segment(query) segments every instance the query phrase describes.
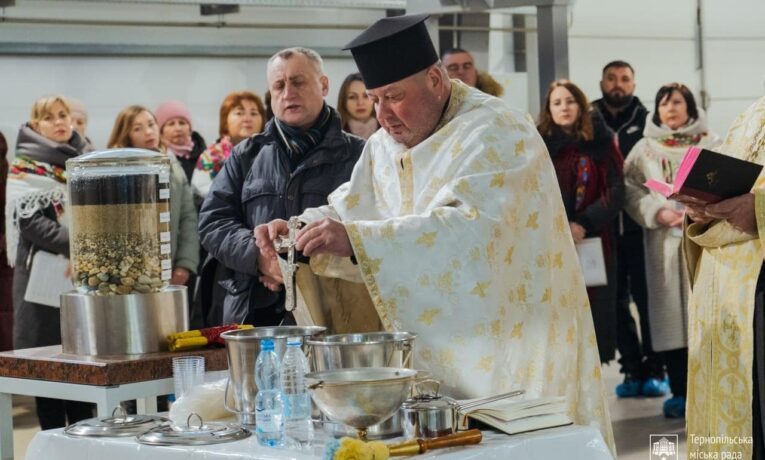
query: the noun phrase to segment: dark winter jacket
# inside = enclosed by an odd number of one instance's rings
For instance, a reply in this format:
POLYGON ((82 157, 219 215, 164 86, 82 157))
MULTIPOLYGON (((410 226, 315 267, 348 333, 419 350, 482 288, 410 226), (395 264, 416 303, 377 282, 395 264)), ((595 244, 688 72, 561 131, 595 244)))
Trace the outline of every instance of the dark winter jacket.
MULTIPOLYGON (((606 107, 605 101, 601 98, 592 102, 592 106, 599 111, 606 123, 618 136, 619 148, 623 156, 626 158, 634 146, 643 136, 648 111, 638 98, 634 96, 632 102, 615 116, 611 114, 606 107)), ((640 240, 642 235, 642 229, 626 212, 622 212, 620 218, 620 234, 631 236, 640 240)))
POLYGON ((267 124, 263 133, 238 144, 215 179, 202 205, 199 218, 200 241, 210 255, 200 274, 202 278, 199 294, 204 324, 254 323, 273 322, 283 316, 283 293, 269 291, 258 280, 257 258, 259 253, 253 237, 253 229, 260 224, 301 214, 305 209, 326 204, 329 193, 348 180, 364 145, 364 140, 342 131, 340 116, 332 109, 332 119, 323 140, 302 159, 293 169, 287 153, 277 135, 273 120, 267 124))
POLYGON ((13 319, 13 305, 12 292, 13 268, 6 262, 7 256, 5 248, 5 217, 4 215, 6 199, 5 198, 8 169, 8 162, 6 156, 9 150, 6 139, 2 133, 0 133, 0 223, 0 266, 0 351, 4 351, 13 349, 12 333, 13 319))
MULTIPOLYGON (((61 343, 60 332, 59 309, 52 307, 28 302, 24 299, 30 272, 30 263, 35 252, 39 249, 69 257, 69 239, 68 230, 58 222, 55 209, 49 206, 31 217, 19 220, 19 240, 15 263, 13 285, 14 315, 14 349, 26 348, 57 344, 61 343)), ((61 144, 46 138, 27 125, 23 125, 18 135, 16 149, 16 156, 65 168, 65 160, 93 150, 89 143, 75 131, 67 144, 61 144)))
POLYGON ((559 129, 555 129, 552 135, 543 137, 554 164, 558 177, 564 204, 569 221, 578 223, 586 229, 588 234, 593 236, 612 223, 617 216, 624 203, 625 193, 623 175, 623 160, 614 143, 614 134, 605 124, 597 112, 592 112, 594 137, 590 142, 572 139, 559 129), (579 155, 584 155, 593 159, 593 169, 590 173, 590 182, 587 189, 593 189, 595 195, 602 197, 581 209, 576 209, 576 193, 575 186, 576 165, 568 163, 568 158, 573 158, 579 155), (599 173, 602 177, 602 182, 595 183, 599 173))
POLYGON ((605 122, 618 136, 619 149, 624 157, 626 158, 636 143, 643 138, 643 132, 645 127, 646 121, 647 110, 640 100, 635 96, 630 104, 614 116, 609 112, 603 99, 599 99, 592 102, 592 106, 599 111, 605 122))
POLYGON ((588 292, 601 362, 607 362, 614 358, 616 342, 616 243, 614 222, 623 206, 625 197, 625 188, 623 176, 623 160, 616 146, 614 134, 605 124, 597 111, 591 111, 595 137, 590 141, 577 140, 556 127, 551 135, 543 137, 554 165, 569 222, 576 222, 586 230, 586 237, 600 237, 605 259, 608 285, 596 288, 588 288, 588 292))

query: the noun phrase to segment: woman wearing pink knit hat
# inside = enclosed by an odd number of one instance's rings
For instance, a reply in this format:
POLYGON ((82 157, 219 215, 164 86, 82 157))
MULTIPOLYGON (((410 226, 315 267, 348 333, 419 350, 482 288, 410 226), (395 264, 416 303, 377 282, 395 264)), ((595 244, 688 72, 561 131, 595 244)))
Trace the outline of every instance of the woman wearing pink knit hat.
POLYGON ((192 121, 189 109, 181 102, 172 100, 161 103, 154 112, 160 128, 160 134, 162 142, 169 152, 175 155, 181 164, 188 181, 190 181, 199 155, 206 149, 206 144, 201 135, 192 129, 192 121))

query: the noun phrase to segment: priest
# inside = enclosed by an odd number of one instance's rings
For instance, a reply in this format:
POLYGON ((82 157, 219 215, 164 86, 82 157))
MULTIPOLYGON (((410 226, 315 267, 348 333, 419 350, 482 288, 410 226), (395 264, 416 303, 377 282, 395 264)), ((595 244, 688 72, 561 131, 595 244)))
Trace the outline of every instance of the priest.
MULTIPOLYGON (((431 372, 453 397, 468 398, 487 396, 521 387, 531 397, 565 395, 573 422, 598 427, 611 448, 613 442, 593 324, 584 284, 551 161, 540 136, 527 117, 508 108, 505 103, 448 77, 438 58, 424 23, 425 14, 381 19, 348 44, 374 105, 382 128, 369 139, 349 181, 330 194, 328 206, 307 210, 300 218, 306 224, 297 237, 296 248, 309 258, 314 273, 363 283, 386 331, 410 331, 418 334, 414 365, 431 372)), ((265 256, 276 257, 271 241, 288 231, 285 221, 275 221, 255 229, 257 244, 265 256)))
MULTIPOLYGON (((699 458, 724 458, 765 459, 765 272, 764 268, 765 254, 765 174, 761 174, 751 192, 710 205, 687 202, 687 223, 684 238, 684 253, 691 278, 692 292, 689 301, 688 345, 689 349, 687 406, 686 411, 689 455, 699 458)), ((744 111, 733 123, 720 150, 723 154, 765 165, 765 98, 761 98, 744 111)))

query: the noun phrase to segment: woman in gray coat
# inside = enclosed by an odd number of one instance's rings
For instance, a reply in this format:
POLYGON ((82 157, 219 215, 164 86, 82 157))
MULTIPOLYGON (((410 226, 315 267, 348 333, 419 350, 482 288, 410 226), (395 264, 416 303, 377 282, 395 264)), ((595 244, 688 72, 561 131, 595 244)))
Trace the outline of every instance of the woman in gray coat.
MULTIPOLYGON (((30 200, 30 194, 20 194, 16 188, 13 194, 9 193, 7 210, 19 209, 15 203, 25 201, 26 212, 22 216, 12 211, 8 217, 16 223, 6 230, 15 235, 9 238, 9 246, 17 241, 13 248, 9 247, 9 262, 14 263, 13 297, 14 301, 14 348, 18 349, 61 344, 59 308, 25 301, 24 297, 29 282, 30 268, 36 252, 42 251, 69 256, 69 237, 65 219, 63 203, 51 193, 46 200, 30 200), (10 253, 16 253, 12 259, 10 253)), ((33 106, 30 121, 22 126, 18 135, 14 160, 10 169, 11 180, 15 175, 30 184, 66 184, 64 161, 94 149, 73 129, 69 107, 61 96, 49 96, 37 100, 33 106)), ((92 404, 46 398, 36 398, 37 413, 42 430, 61 427, 92 416, 92 404)), ((38 197, 46 194, 41 189, 47 186, 31 185, 27 192, 35 192, 38 197)))
MULTIPOLYGON (((193 194, 181 165, 174 155, 168 154, 171 164, 170 201, 172 277, 169 284, 178 285, 187 285, 192 274, 195 274, 199 263, 199 239, 197 231, 197 212, 193 202, 193 194)), ((161 144, 159 126, 152 112, 141 106, 133 105, 125 108, 118 115, 108 142, 108 148, 134 147, 160 151, 164 150, 161 144)))

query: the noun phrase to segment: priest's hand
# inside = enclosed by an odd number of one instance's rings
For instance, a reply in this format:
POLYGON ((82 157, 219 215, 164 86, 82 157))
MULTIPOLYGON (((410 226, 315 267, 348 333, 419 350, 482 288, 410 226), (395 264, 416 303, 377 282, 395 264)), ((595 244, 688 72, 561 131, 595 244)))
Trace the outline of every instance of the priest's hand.
POLYGON ((686 214, 694 223, 703 224, 707 224, 714 220, 714 218, 706 214, 705 209, 705 205, 686 204, 686 214))
POLYGON ((706 205, 705 214, 714 218, 727 220, 731 226, 743 232, 754 235, 757 235, 757 222, 755 212, 755 196, 751 192, 743 195, 725 200, 715 204, 706 205))
POLYGON ((323 219, 313 222, 304 227, 298 234, 296 242, 296 249, 302 251, 305 256, 312 256, 322 254, 329 254, 341 257, 351 257, 354 253, 345 227, 341 222, 328 218, 323 219))
POLYGON ((574 222, 570 222, 570 228, 573 239, 575 244, 581 243, 584 239, 586 235, 586 229, 578 223, 574 222))
POLYGON ((656 213, 655 218, 658 223, 667 227, 675 227, 682 226, 684 215, 681 211, 668 208, 662 208, 656 213))
POLYGON ((268 223, 256 226, 253 232, 256 241, 256 245, 259 249, 261 255, 268 258, 275 260, 278 255, 274 247, 274 242, 279 236, 288 234, 289 230, 287 221, 282 219, 276 219, 268 223))

